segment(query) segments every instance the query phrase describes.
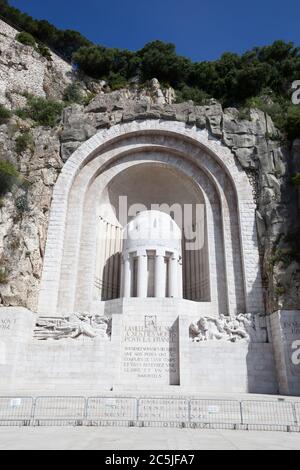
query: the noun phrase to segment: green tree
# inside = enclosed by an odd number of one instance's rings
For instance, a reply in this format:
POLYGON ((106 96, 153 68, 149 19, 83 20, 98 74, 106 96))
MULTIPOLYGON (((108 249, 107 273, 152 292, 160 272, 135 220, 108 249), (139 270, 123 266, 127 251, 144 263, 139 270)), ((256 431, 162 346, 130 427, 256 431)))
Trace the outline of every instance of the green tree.
POLYGON ((136 54, 140 57, 141 63, 141 76, 143 81, 146 81, 155 78, 164 83, 168 83, 174 86, 176 86, 181 83, 185 83, 188 79, 191 71, 191 62, 187 59, 176 54, 175 45, 170 43, 164 43, 160 41, 155 41, 148 44, 136 54))

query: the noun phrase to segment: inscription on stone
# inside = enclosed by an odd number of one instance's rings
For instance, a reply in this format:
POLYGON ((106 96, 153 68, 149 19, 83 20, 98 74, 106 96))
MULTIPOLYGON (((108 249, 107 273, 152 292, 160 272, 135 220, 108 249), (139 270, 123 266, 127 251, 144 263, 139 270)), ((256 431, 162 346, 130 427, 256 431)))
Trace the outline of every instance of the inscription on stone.
POLYGON ((12 327, 14 323, 15 325, 15 320, 14 320, 7 318, 3 318, 5 319, 0 319, 0 330, 5 331, 10 331, 12 327))
POLYGON ((125 381, 152 381, 169 385, 179 385, 179 361, 178 357, 179 343, 179 337, 178 322, 168 322, 156 316, 145 316, 140 319, 135 319, 126 318, 124 321, 123 330, 121 374, 125 379, 125 381))
POLYGON ((283 322, 283 329, 286 335, 287 334, 293 336, 300 335, 300 322, 298 321, 287 321, 287 320, 283 322))

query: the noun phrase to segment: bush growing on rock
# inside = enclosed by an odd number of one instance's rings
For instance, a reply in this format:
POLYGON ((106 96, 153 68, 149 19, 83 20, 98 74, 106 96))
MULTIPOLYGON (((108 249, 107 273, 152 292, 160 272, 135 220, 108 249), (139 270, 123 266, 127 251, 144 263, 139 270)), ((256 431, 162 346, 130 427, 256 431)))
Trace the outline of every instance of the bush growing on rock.
POLYGON ((196 88, 185 86, 181 89, 182 90, 176 92, 176 99, 177 103, 185 102, 191 100, 196 104, 201 105, 202 105, 206 104, 209 98, 209 95, 208 95, 203 91, 196 88))
POLYGON ((36 42, 34 38, 30 33, 25 32, 21 32, 17 34, 16 39, 21 43, 24 45, 34 47, 36 46, 36 42))
POLYGON ((43 44, 39 42, 37 45, 36 50, 41 56, 45 58, 49 61, 52 61, 52 56, 49 48, 43 44))
POLYGON ((108 82, 110 87, 112 91, 118 90, 126 87, 128 82, 127 81, 121 74, 115 73, 111 73, 108 78, 108 82))
POLYGON ((19 197, 18 197, 15 202, 15 205, 19 213, 23 213, 28 211, 29 209, 27 195, 23 195, 19 197))
POLYGON ((52 61, 52 57, 51 54, 50 49, 41 42, 40 41, 36 41, 34 37, 30 34, 26 32, 22 32, 17 34, 16 39, 21 43, 25 45, 33 47, 40 55, 50 61, 52 61))
POLYGON ((54 127, 57 123, 61 115, 64 106, 63 103, 51 100, 49 100, 39 97, 29 96, 27 100, 27 107, 17 110, 16 114, 23 119, 31 119, 38 125, 48 127, 54 127))
POLYGON ((11 116, 11 112, 6 108, 2 105, 0 103, 0 125, 5 123, 11 116))
POLYGON ((20 176, 18 171, 16 167, 11 163, 2 159, 0 161, 0 195, 2 196, 11 189, 14 184, 19 180, 20 176))
POLYGON ((8 278, 8 274, 7 269, 1 262, 0 264, 0 284, 7 284, 9 279, 8 278))
POLYGON ((19 155, 20 154, 24 152, 28 149, 32 151, 34 150, 35 143, 32 134, 28 131, 26 131, 18 136, 16 139, 16 151, 19 155))
POLYGON ((70 83, 72 84, 68 85, 64 92, 63 99, 66 103, 71 104, 75 103, 79 104, 83 104, 84 102, 84 97, 79 85, 80 84, 74 83, 70 83))

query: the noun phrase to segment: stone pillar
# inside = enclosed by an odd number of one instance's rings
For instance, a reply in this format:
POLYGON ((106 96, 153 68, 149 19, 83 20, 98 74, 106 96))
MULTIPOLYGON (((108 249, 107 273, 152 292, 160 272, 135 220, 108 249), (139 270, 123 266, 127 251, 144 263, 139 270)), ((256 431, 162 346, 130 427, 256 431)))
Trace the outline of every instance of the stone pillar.
POLYGON ((183 263, 182 256, 178 262, 178 296, 179 298, 183 298, 183 263))
POLYGON ((124 262, 123 282, 123 297, 125 298, 129 298, 131 297, 132 277, 132 261, 130 255, 125 257, 124 262))
POLYGON ((178 263, 177 256, 173 253, 169 260, 169 297, 172 298, 177 298, 179 297, 178 290, 178 263))
POLYGON ((148 253, 144 252, 142 253, 138 253, 138 257, 137 280, 137 297, 140 298, 147 298, 148 290, 148 259, 147 254, 148 253))
POLYGON ((157 252, 155 263, 155 298, 165 298, 166 296, 166 269, 165 256, 165 252, 157 252))

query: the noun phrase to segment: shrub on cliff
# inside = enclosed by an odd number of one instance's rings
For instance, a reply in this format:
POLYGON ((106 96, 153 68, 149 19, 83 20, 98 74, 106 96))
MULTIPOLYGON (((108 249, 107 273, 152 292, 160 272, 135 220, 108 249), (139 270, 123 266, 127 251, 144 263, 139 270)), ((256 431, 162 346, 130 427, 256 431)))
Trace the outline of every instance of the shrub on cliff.
POLYGON ((34 140, 32 134, 28 131, 26 131, 18 136, 16 139, 16 150, 17 154, 20 154, 24 152, 28 149, 32 151, 33 152, 35 145, 34 140))
POLYGON ((36 42, 34 38, 30 33, 25 32, 21 32, 16 35, 16 40, 24 45, 34 47, 36 46, 36 42))
POLYGON ((52 57, 49 48, 39 41, 36 41, 34 37, 30 34, 26 32, 22 32, 17 34, 16 39, 21 43, 25 45, 33 47, 40 55, 50 61, 52 61, 52 57))
POLYGON ((185 102, 191 100, 196 104, 198 105, 202 105, 206 104, 209 98, 209 95, 203 91, 193 87, 184 86, 181 90, 176 92, 176 102, 178 103, 185 102))
POLYGON ((111 73, 108 78, 108 83, 112 91, 118 90, 126 87, 128 83, 126 79, 121 74, 115 73, 111 73))
POLYGON ((16 167, 11 163, 5 160, 1 159, 0 160, 0 196, 2 196, 11 189, 14 184, 18 182, 20 175, 16 167))
POLYGON ((7 284, 9 280, 8 275, 7 267, 4 265, 2 261, 0 261, 0 284, 7 284))
POLYGON ((9 118, 11 117, 11 113, 7 108, 0 104, 0 125, 6 123, 9 118))
POLYGON ((63 103, 38 97, 32 96, 27 97, 27 106, 23 108, 16 111, 16 114, 23 119, 27 118, 31 119, 38 125, 48 127, 54 127, 57 123, 61 115, 64 106, 63 103))
POLYGON ((84 97, 80 87, 77 83, 71 83, 71 84, 67 86, 64 92, 63 99, 66 103, 71 104, 73 103, 82 104, 84 103, 84 97))
POLYGON ((50 49, 42 43, 40 42, 38 42, 36 47, 36 51, 43 57, 47 59, 48 61, 52 61, 52 57, 50 49))

